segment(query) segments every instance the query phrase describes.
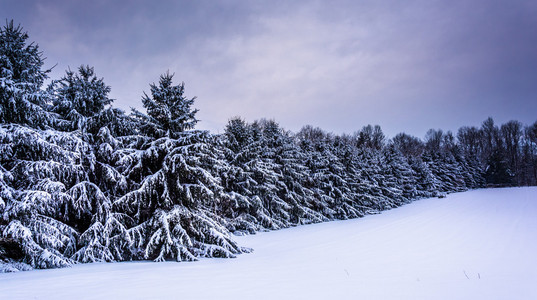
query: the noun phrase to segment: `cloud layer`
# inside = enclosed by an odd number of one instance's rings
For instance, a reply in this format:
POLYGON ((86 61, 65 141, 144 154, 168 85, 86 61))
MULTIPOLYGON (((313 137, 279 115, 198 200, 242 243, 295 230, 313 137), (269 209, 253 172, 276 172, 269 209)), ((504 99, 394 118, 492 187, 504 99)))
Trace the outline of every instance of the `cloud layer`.
POLYGON ((431 127, 454 130, 463 125, 477 125, 489 115, 501 123, 514 118, 529 124, 537 121, 537 6, 534 1, 344 1, 217 1, 176 2, 125 1, 112 4, 107 1, 24 1, 0 0, 1 17, 19 22, 29 31, 30 39, 38 42, 50 65, 58 64, 52 76, 58 79, 67 67, 75 68, 81 64, 91 64, 112 88, 115 105, 128 111, 130 106, 140 108, 142 92, 166 70, 175 73, 177 82, 185 81, 188 96, 198 96, 200 128, 221 131, 229 118, 238 115, 250 121, 263 117, 275 119, 288 129, 299 130, 302 125, 311 124, 336 133, 351 133, 367 124, 380 124, 390 137, 403 130, 421 137, 431 127))

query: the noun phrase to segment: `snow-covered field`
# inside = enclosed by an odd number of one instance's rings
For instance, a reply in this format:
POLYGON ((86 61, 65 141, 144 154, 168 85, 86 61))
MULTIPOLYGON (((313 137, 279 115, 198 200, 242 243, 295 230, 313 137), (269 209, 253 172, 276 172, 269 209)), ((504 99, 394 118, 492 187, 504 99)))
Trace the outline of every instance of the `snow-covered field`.
POLYGON ((241 255, 235 259, 207 259, 191 263, 161 263, 145 262, 80 265, 72 268, 0 274, 0 299, 296 299, 537 299, 537 187, 479 190, 449 195, 443 199, 425 199, 381 214, 358 219, 305 226, 237 238, 241 245, 255 248, 254 253, 241 255))

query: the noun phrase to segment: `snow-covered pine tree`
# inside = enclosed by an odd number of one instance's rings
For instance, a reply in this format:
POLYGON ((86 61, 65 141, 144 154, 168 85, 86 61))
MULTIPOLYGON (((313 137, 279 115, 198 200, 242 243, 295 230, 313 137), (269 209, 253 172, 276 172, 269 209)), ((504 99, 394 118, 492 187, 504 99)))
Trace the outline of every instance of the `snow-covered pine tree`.
POLYGON ((305 164, 307 158, 307 154, 303 152, 294 139, 289 133, 285 133, 281 138, 281 144, 276 152, 277 156, 276 162, 279 164, 280 171, 282 175, 283 185, 284 189, 280 191, 282 197, 291 207, 291 222, 295 225, 323 222, 330 219, 323 214, 322 211, 316 203, 315 194, 308 186, 311 180, 309 170, 305 164))
POLYGON ((353 201, 353 206, 363 215, 370 213, 376 212, 378 208, 376 207, 379 200, 378 198, 381 193, 379 187, 373 182, 371 174, 372 174, 368 158, 371 153, 371 149, 366 149, 356 148, 355 139, 349 136, 349 140, 344 147, 343 151, 338 155, 340 158, 345 169, 344 174, 345 180, 348 184, 350 192, 350 197, 353 201), (377 194, 373 193, 376 189, 377 194))
POLYGON ((184 85, 173 86, 171 74, 161 76, 160 86, 151 85, 152 99, 144 94, 143 103, 148 115, 134 110, 135 117, 141 124, 142 132, 149 134, 149 139, 143 137, 131 138, 130 150, 117 152, 116 167, 130 182, 129 192, 115 201, 115 207, 124 212, 135 222, 127 231, 134 243, 133 258, 161 261, 169 259, 182 260, 194 260, 198 257, 231 257, 246 250, 234 243, 225 225, 225 220, 221 218, 221 204, 225 197, 219 178, 215 175, 221 172, 220 168, 225 167, 223 155, 216 147, 212 136, 206 131, 188 131, 196 122, 194 115, 197 110, 189 109, 194 100, 183 98, 184 85))
POLYGON ((310 175, 306 187, 312 190, 314 194, 316 206, 321 212, 325 216, 329 219, 343 219, 355 217, 362 215, 351 205, 349 205, 352 201, 349 194, 350 190, 343 176, 344 167, 336 154, 333 143, 333 136, 324 132, 320 129, 306 126, 298 133, 301 147, 306 153, 306 164, 310 175))
POLYGON ((43 70, 44 59, 36 43, 27 43, 28 35, 20 26, 14 26, 12 19, 4 26, 0 28, 0 123, 14 123, 23 124, 37 128, 46 128, 50 127, 55 119, 44 109, 49 101, 49 94, 41 89, 45 79, 48 78, 48 74, 51 70, 43 70))
POLYGON ((384 163, 384 159, 381 151, 370 149, 364 149, 364 153, 368 153, 364 157, 368 163, 365 172, 368 184, 368 193, 374 197, 374 208, 378 211, 380 211, 393 208, 398 206, 396 200, 401 192, 395 185, 393 178, 386 178, 385 173, 386 164, 384 163))
POLYGON ((54 94, 52 110, 61 116, 66 121, 60 129, 66 131, 80 130, 83 132, 89 132, 96 134, 101 127, 97 128, 96 123, 93 119, 105 111, 106 106, 110 105, 114 101, 108 97, 111 88, 105 84, 102 78, 99 78, 95 75, 94 68, 82 65, 78 68, 78 72, 74 72, 69 69, 61 79, 53 82, 49 88, 54 94))
POLYGON ((2 238, 7 239, 21 249, 21 260, 33 267, 43 268, 65 266, 77 261, 108 261, 122 258, 115 242, 127 244, 125 231, 116 214, 111 211, 111 200, 93 182, 96 163, 93 147, 87 143, 92 137, 79 132, 68 133, 55 131, 49 128, 60 128, 65 130, 86 129, 86 120, 102 113, 104 106, 112 101, 106 97, 109 89, 103 82, 95 77, 92 68, 80 67, 78 75, 71 72, 48 90, 40 90, 49 70, 42 71, 43 59, 35 44, 26 45, 27 34, 10 22, 0 32, 0 65, 1 69, 0 114, 2 123, 13 123, 2 125, 2 145, 1 150, 2 185, 7 186, 2 192, 2 238), (70 120, 70 124, 64 119, 74 115, 81 116, 70 120), (90 239, 90 231, 100 236, 90 239), (65 108, 69 103, 70 112, 65 108))
POLYGON ((307 185, 310 178, 308 169, 305 164, 306 157, 297 144, 291 135, 282 128, 274 121, 265 121, 263 122, 263 139, 266 148, 273 151, 264 151, 265 154, 264 159, 272 162, 273 169, 279 176, 279 183, 276 185, 278 198, 283 200, 289 210, 282 215, 286 217, 281 220, 284 223, 288 223, 287 226, 320 222, 329 220, 325 216, 312 205, 312 201, 315 197, 314 193, 307 185))
MULTIPOLYGON (((339 211, 336 217, 342 219, 361 217, 372 210, 369 202, 371 199, 368 194, 364 194, 362 188, 365 182, 364 178, 360 174, 365 167, 357 154, 365 149, 356 147, 357 143, 356 137, 348 136, 335 136, 333 143, 332 151, 337 158, 337 162, 331 163, 337 165, 337 174, 341 179, 339 188, 342 192, 342 198, 336 201, 336 206, 334 210, 339 211)), ((373 148, 367 148, 367 151, 373 151, 373 148)))
POLYGON ((188 99, 183 95, 185 90, 184 83, 177 85, 173 85, 173 74, 167 73, 160 76, 159 85, 153 84, 150 85, 151 93, 151 97, 144 93, 142 100, 144 108, 148 111, 146 115, 133 108, 133 116, 139 120, 142 132, 148 136, 157 138, 164 137, 176 138, 181 133, 189 129, 193 129, 198 121, 194 115, 199 111, 196 109, 192 109, 191 106, 196 98, 188 99))
POLYGON ((396 204, 400 205, 408 202, 417 197, 416 185, 416 181, 413 175, 412 169, 403 155, 397 150, 393 144, 388 144, 383 150, 382 154, 383 156, 383 171, 387 184, 389 191, 394 194, 393 198, 396 204))
POLYGON ((61 132, 52 130, 42 131, 14 124, 0 126, 0 141, 7 146, 2 148, 2 165, 9 169, 7 183, 10 189, 2 216, 2 237, 16 242, 22 250, 21 261, 35 268, 61 267, 70 265, 76 261, 85 262, 122 260, 126 249, 131 245, 123 221, 123 216, 112 211, 112 203, 108 195, 95 184, 90 181, 91 170, 95 169, 95 159, 92 152, 92 147, 77 134, 61 132))
POLYGON ((230 119, 226 130, 224 142, 226 149, 227 156, 231 163, 231 173, 224 175, 224 186, 234 200, 233 204, 235 208, 231 210, 236 217, 229 220, 233 230, 252 232, 252 228, 259 228, 276 229, 301 224, 324 221, 328 220, 313 204, 316 198, 313 191, 306 186, 310 180, 309 171, 303 163, 305 159, 304 154, 295 142, 295 139, 282 129, 276 122, 268 120, 257 121, 252 124, 248 124, 239 118, 230 119))
POLYGON ((76 227, 81 233, 77 251, 73 257, 76 261, 85 262, 122 260, 129 257, 128 249, 132 246, 124 224, 129 220, 125 215, 113 211, 112 200, 118 193, 125 193, 127 188, 126 178, 110 165, 110 160, 113 152, 118 150, 120 145, 113 136, 109 128, 113 128, 116 135, 135 133, 134 121, 128 117, 120 110, 109 107, 113 100, 108 97, 111 88, 105 84, 103 79, 97 77, 92 67, 82 65, 78 69, 78 73, 68 70, 63 78, 52 83, 49 89, 54 93, 54 106, 53 111, 65 120, 60 128, 81 135, 88 144, 89 148, 83 156, 82 165, 87 173, 87 179, 73 186, 69 191, 70 201, 75 204, 72 210, 76 212, 76 227))
POLYGON ((464 152, 458 144, 456 144, 451 147, 450 152, 460 169, 460 172, 466 188, 473 189, 482 187, 485 185, 485 181, 482 175, 480 168, 480 164, 477 159, 476 155, 469 152, 464 152))
POLYGON ((28 34, 19 26, 15 26, 11 20, 0 31, 0 124, 0 162, 2 193, 0 231, 0 244, 9 245, 8 251, 0 251, 0 259, 9 263, 8 271, 33 267, 53 267, 69 265, 72 261, 67 257, 76 247, 76 231, 61 221, 59 213, 65 201, 62 180, 68 178, 75 181, 81 174, 80 170, 74 163, 71 167, 62 164, 73 157, 71 152, 64 153, 62 148, 55 144, 52 131, 43 132, 15 124, 16 123, 37 128, 48 128, 57 120, 44 110, 50 95, 40 89, 50 70, 42 70, 44 60, 36 43, 27 44, 28 34), (59 162, 56 158, 64 161, 59 162))
POLYGON ((248 194, 253 197, 252 202, 256 203, 260 201, 263 210, 255 212, 257 213, 263 227, 269 229, 276 229, 288 227, 290 224, 290 211, 291 207, 280 196, 279 192, 284 186, 282 179, 282 174, 278 171, 278 167, 275 161, 275 149, 268 145, 270 139, 276 138, 279 133, 279 128, 278 124, 272 121, 264 120, 259 120, 250 125, 252 137, 251 138, 252 142, 238 155, 238 161, 243 169, 249 177, 248 194))
POLYGON ((360 198, 360 202, 365 206, 369 208, 367 212, 370 213, 376 213, 389 207, 380 185, 378 177, 382 170, 380 164, 380 160, 378 157, 381 152, 370 149, 358 148, 356 155, 357 157, 355 161, 357 162, 355 178, 359 178, 353 188, 355 192, 360 198))
POLYGON ((416 180, 416 185, 417 197, 419 198, 434 197, 438 195, 438 187, 439 183, 437 178, 433 174, 429 167, 430 165, 431 158, 424 153, 423 157, 409 157, 408 160, 413 172, 414 177, 416 180))
POLYGON ((237 234, 242 233, 254 233, 265 227, 271 227, 271 220, 260 198, 255 192, 255 188, 258 183, 254 180, 252 170, 246 165, 253 160, 258 159, 261 146, 261 142, 257 133, 255 138, 253 130, 251 125, 247 123, 238 116, 229 120, 226 126, 224 135, 221 137, 225 158, 229 165, 225 172, 220 174, 221 181, 225 191, 229 197, 223 210, 223 216, 228 220, 227 225, 229 230, 237 234))
POLYGON ((3 239, 13 241, 21 250, 21 257, 7 257, 7 259, 17 259, 35 268, 45 268, 67 266, 73 262, 69 257, 75 252, 77 235, 76 229, 67 224, 68 219, 64 213, 69 201, 66 193, 68 186, 84 180, 85 174, 80 164, 80 158, 75 151, 66 151, 63 145, 80 146, 81 142, 67 135, 57 135, 52 131, 42 132, 15 124, 0 126, 0 138, 2 146, 1 164, 9 171, 6 182, 9 186, 11 191, 6 199, 0 228, 3 239))

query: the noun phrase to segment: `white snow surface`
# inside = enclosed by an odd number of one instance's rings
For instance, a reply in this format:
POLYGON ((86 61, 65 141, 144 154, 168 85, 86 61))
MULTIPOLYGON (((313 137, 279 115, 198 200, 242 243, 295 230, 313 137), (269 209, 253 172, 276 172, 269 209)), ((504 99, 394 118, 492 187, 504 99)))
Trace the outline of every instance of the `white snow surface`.
POLYGON ((240 255, 235 259, 203 259, 197 262, 185 263, 167 262, 163 263, 143 262, 109 263, 78 265, 72 268, 0 274, 0 299, 537 299, 537 187, 525 188, 484 189, 449 195, 445 198, 424 199, 402 207, 363 218, 304 226, 236 238, 240 245, 255 248, 253 253, 240 255))

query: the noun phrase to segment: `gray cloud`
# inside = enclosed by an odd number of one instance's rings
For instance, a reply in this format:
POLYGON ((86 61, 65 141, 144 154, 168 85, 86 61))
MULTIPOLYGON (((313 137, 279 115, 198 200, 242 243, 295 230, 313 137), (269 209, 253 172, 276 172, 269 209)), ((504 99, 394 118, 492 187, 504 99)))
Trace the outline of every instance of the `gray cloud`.
POLYGON ((188 96, 198 96, 200 128, 221 131, 229 117, 239 115, 251 121, 263 117, 274 118, 288 129, 297 130, 303 125, 310 124, 338 133, 354 131, 369 123, 380 124, 389 135, 404 131, 421 136, 431 127, 455 130, 461 125, 477 125, 490 115, 500 123, 514 118, 529 124, 536 121, 537 101, 537 5, 530 1, 304 1, 298 2, 276 1, 179 1, 125 1, 112 4, 107 1, 20 1, 1 0, 2 16, 20 22, 29 32, 31 39, 38 42, 50 64, 59 63, 52 76, 58 78, 68 66, 75 68, 81 64, 91 64, 111 87, 116 106, 128 110, 129 106, 141 107, 141 93, 165 71, 175 72, 177 82, 185 81, 188 96))

